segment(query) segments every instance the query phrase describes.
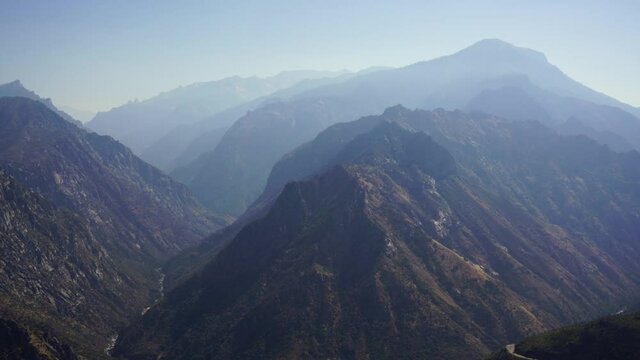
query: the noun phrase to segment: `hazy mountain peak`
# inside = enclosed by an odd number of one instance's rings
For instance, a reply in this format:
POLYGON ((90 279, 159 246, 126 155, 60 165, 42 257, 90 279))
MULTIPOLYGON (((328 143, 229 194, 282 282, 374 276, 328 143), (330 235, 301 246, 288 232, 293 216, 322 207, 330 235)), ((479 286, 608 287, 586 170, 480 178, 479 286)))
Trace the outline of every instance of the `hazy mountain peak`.
POLYGON ((24 87, 20 80, 18 79, 15 80, 6 84, 4 84, 10 87, 20 88, 24 89, 24 87))
POLYGON ((7 96, 19 96, 32 98, 36 97, 40 98, 34 92, 25 88, 20 80, 17 79, 11 82, 3 84, 0 84, 0 97, 7 96))
POLYGON ((34 100, 43 103, 47 107, 55 112, 65 120, 70 122, 82 128, 82 124, 66 113, 56 108, 50 98, 43 98, 33 91, 25 88, 21 81, 17 79, 11 82, 4 84, 0 84, 0 98, 5 97, 22 97, 34 100))
POLYGON ((404 114, 410 113, 412 111, 400 104, 397 105, 393 106, 392 106, 385 109, 383 115, 386 116, 400 117, 404 114))
POLYGON ((464 49, 454 54, 459 56, 463 55, 475 58, 493 58, 504 57, 511 58, 516 56, 529 58, 533 60, 544 62, 548 62, 545 55, 541 52, 536 51, 525 47, 519 47, 499 39, 485 39, 479 41, 464 49))

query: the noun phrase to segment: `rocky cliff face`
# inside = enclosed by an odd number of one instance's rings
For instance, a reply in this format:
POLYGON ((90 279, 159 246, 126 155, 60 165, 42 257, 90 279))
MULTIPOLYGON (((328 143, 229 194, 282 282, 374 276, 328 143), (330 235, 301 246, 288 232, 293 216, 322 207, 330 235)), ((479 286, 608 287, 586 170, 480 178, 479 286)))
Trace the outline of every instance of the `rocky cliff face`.
POLYGON ((84 352, 102 352, 109 337, 113 335, 116 328, 125 325, 128 319, 153 300, 150 290, 154 285, 150 276, 127 266, 109 253, 99 242, 85 219, 46 200, 36 193, 26 188, 0 169, 0 208, 2 215, 0 227, 0 314, 37 328, 46 327, 58 336, 65 338, 84 352))
POLYGON ((109 137, 88 133, 65 122, 39 103, 22 98, 0 99, 0 166, 22 183, 38 192, 53 202, 77 212, 96 229, 96 234, 106 246, 130 257, 155 261, 162 261, 181 249, 196 244, 200 238, 226 223, 225 219, 216 217, 200 206, 185 187, 139 159, 125 147, 109 137))
POLYGON ((605 311, 627 301, 640 290, 640 268, 634 260, 640 251, 638 222, 640 189, 639 154, 617 154, 583 137, 561 137, 533 122, 514 123, 486 116, 475 117, 459 112, 413 112, 396 106, 379 117, 368 117, 356 123, 336 125, 285 159, 292 164, 304 164, 304 154, 312 154, 316 165, 288 172, 304 179, 286 185, 265 216, 247 224, 219 254, 194 276, 167 294, 167 298, 126 331, 116 347, 116 353, 133 358, 346 358, 477 358, 511 340, 605 311), (316 156, 321 149, 330 149, 330 154, 316 156))

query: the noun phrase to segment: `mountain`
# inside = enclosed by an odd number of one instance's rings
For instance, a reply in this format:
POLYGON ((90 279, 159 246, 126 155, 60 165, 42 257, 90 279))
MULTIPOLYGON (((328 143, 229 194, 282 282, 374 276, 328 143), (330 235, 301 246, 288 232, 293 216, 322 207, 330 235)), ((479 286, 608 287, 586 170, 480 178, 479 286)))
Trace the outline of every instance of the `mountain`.
POLYGON ((271 168, 276 161, 286 153, 297 146, 312 139, 321 130, 339 120, 347 121, 357 115, 347 104, 327 99, 317 99, 313 98, 289 102, 279 102, 270 104, 248 113, 237 121, 222 137, 214 151, 202 155, 189 166, 177 169, 171 173, 173 177, 187 184, 202 203, 216 212, 225 214, 240 215, 262 191, 271 168))
POLYGON ((636 114, 637 109, 590 89, 565 75, 562 71, 547 61, 545 54, 529 49, 515 46, 497 39, 486 39, 478 42, 454 54, 413 64, 405 67, 372 73, 350 79, 344 82, 314 89, 300 96, 338 96, 352 101, 369 103, 380 111, 386 107, 396 104, 427 109, 441 107, 453 109, 462 108, 485 87, 486 83, 495 79, 516 75, 526 76, 534 85, 560 96, 575 98, 595 103, 617 107, 636 114))
POLYGON ((1 98, 0 103, 0 167, 26 186, 35 189, 46 198, 59 205, 72 209, 83 217, 98 230, 105 245, 133 258, 161 261, 176 253, 181 249, 195 244, 205 235, 227 223, 227 219, 216 217, 201 207, 186 187, 175 182, 158 170, 138 159, 131 151, 111 138, 87 132, 68 123, 39 103, 23 98, 1 98))
POLYGON ((228 223, 229 219, 213 215, 199 204, 184 185, 175 182, 158 170, 140 160, 128 149, 111 138, 88 132, 66 121, 39 102, 21 97, 0 98, 0 174, 2 189, 0 200, 3 215, 0 250, 0 317, 13 321, 30 332, 47 333, 72 347, 73 352, 89 358, 101 358, 112 341, 113 334, 133 317, 154 302, 159 295, 158 282, 162 277, 157 268, 182 249, 198 244, 203 237, 228 223))
MULTIPOLYGON (((608 145, 619 152, 640 148, 640 120, 632 114, 636 111, 571 79, 550 63, 542 53, 519 47, 497 40, 484 40, 451 55, 398 68, 367 72, 291 94, 280 107, 299 107, 300 102, 327 101, 340 104, 340 111, 321 122, 323 126, 383 111, 387 107, 399 104, 409 107, 430 109, 438 107, 482 111, 517 120, 537 120, 566 134, 582 134, 608 145)), ((252 114, 240 118, 237 126, 232 126, 235 142, 233 146, 222 146, 232 134, 226 134, 218 144, 216 136, 211 136, 216 147, 190 163, 173 171, 173 176, 188 184, 206 205, 222 213, 238 215, 261 193, 261 186, 266 182, 268 169, 275 164, 279 156, 263 157, 263 151, 269 152, 269 146, 281 148, 280 155, 292 150, 302 142, 286 140, 293 134, 302 141, 310 140, 318 132, 317 127, 307 129, 313 117, 301 117, 302 112, 291 112, 289 122, 299 124, 294 128, 256 133, 254 129, 261 125, 247 126, 248 121, 269 122, 271 117, 256 115, 270 111, 271 103, 254 109, 252 114), (248 163, 260 164, 256 171, 246 167, 248 163), (249 189, 243 194, 238 195, 232 188, 249 189), (252 143, 266 144, 258 152, 252 143), (225 199, 226 194, 234 194, 232 202, 225 199), (226 159, 229 163, 224 165, 217 159, 226 159), (244 150, 249 146, 253 151, 244 150)), ((204 141, 194 148, 202 150, 204 141)))
POLYGON ((611 316, 583 324, 571 326, 528 338, 517 344, 510 350, 504 349, 488 358, 488 360, 517 360, 523 357, 550 360, 632 360, 640 358, 640 313, 611 316))
MULTIPOLYGON (((87 127, 101 134, 110 135, 130 148, 137 154, 154 164, 162 158, 145 150, 177 126, 197 122, 216 113, 243 103, 269 94, 292 85, 305 79, 317 77, 334 76, 339 74, 325 72, 307 71, 292 71, 265 78, 253 77, 244 78, 235 76, 220 80, 193 84, 162 93, 147 100, 131 102, 106 112, 100 112, 91 121, 87 123, 87 127)), ((221 127, 231 125, 228 123, 219 123, 214 127, 221 127)))
POLYGON ((270 184, 286 177, 275 173, 293 174, 273 201, 263 207, 264 215, 256 216, 205 265, 166 294, 165 298, 122 333, 114 350, 116 355, 134 359, 179 358, 427 358, 431 359, 478 358, 514 339, 606 312, 628 303, 640 291, 640 268, 636 260, 639 252, 640 153, 617 153, 582 136, 564 137, 533 121, 512 122, 485 115, 443 111, 413 111, 394 106, 380 116, 367 117, 354 122, 334 125, 283 159, 271 173, 270 184))
POLYGON ((51 99, 46 99, 42 98, 32 91, 25 88, 19 80, 14 81, 9 83, 4 84, 0 84, 0 98, 5 97, 23 97, 38 101, 42 103, 61 117, 66 120, 82 128, 82 123, 75 119, 65 112, 60 110, 54 106, 51 99))
POLYGON ((3 218, 0 228, 0 312, 0 354, 14 347, 21 347, 21 356, 3 354, 2 358, 62 359, 73 358, 66 355, 73 352, 68 345, 60 346, 58 338, 65 339, 83 354, 95 354, 96 349, 104 349, 115 328, 124 326, 128 319, 153 300, 152 294, 140 289, 151 289, 155 284, 114 257, 102 246, 86 220, 70 211, 55 205, 28 189, 0 169, 0 208, 3 218), (61 356, 49 357, 37 357, 34 353, 45 353, 52 349, 51 342, 61 356), (19 325, 7 317, 29 325, 19 325))
MULTIPOLYGON (((481 41, 454 54, 400 68, 383 71, 351 79, 343 83, 317 88, 300 96, 337 96, 346 101, 353 103, 367 104, 371 107, 367 113, 376 113, 389 106, 400 104, 409 107, 429 109, 441 107, 451 109, 467 109, 483 92, 507 87, 525 90, 543 108, 548 111, 555 122, 564 122, 573 117, 579 118, 583 124, 597 131, 607 131, 623 138, 639 150, 640 144, 637 136, 640 126, 640 114, 637 109, 590 89, 565 75, 562 71, 550 63, 541 52, 515 46, 495 39, 481 41)), ((512 106, 507 111, 519 110, 518 118, 525 114, 530 117, 538 114, 527 109, 519 109, 497 96, 483 101, 485 108, 512 106)))

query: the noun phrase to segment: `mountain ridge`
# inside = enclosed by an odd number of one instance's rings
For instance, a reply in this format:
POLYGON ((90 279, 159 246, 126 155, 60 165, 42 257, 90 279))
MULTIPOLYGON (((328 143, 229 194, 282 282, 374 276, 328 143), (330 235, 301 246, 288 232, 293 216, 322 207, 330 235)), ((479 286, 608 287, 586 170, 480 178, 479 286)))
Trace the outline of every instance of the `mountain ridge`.
POLYGON ((55 107, 51 99, 49 98, 42 98, 33 91, 26 88, 24 86, 20 80, 16 80, 12 82, 4 84, 0 84, 0 97, 23 97, 41 102, 50 109, 67 121, 72 123, 77 126, 82 128, 83 124, 65 112, 55 107))

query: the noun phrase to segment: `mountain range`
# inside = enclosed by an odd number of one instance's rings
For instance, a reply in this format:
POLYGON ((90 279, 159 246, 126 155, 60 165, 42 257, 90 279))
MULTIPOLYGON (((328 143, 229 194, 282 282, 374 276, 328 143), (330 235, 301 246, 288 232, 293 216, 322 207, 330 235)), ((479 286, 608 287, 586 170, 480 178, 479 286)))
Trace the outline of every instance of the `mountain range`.
POLYGON ((640 250, 639 223, 640 154, 634 152, 619 154, 583 136, 561 136, 533 121, 514 122, 487 115, 443 111, 413 111, 394 106, 383 114, 332 126, 275 165, 267 187, 279 195, 274 198, 265 193, 264 212, 257 211, 227 244, 208 254, 208 262, 170 290, 162 301, 121 334, 114 354, 133 359, 172 358, 424 358, 438 359, 479 358, 509 341, 550 328, 601 314, 604 309, 614 309, 630 302, 640 289, 640 270, 635 260, 640 250))
MULTIPOLYGON (((481 111, 514 120, 536 120, 562 133, 586 135, 618 151, 640 149, 640 121, 637 110, 590 89, 571 79, 547 61, 543 54, 496 40, 483 40, 455 54, 395 69, 381 69, 351 76, 300 92, 295 92, 276 105, 272 103, 256 108, 243 116, 234 111, 238 119, 222 136, 217 132, 210 135, 212 150, 200 154, 196 159, 173 170, 171 175, 188 185, 209 208, 238 217, 261 192, 266 183, 268 171, 279 158, 301 144, 312 139, 320 129, 332 124, 383 111, 387 107, 399 104, 409 107, 461 109, 468 111, 481 111), (320 103, 331 116, 316 116, 320 103)), ((201 137, 196 148, 203 150, 208 139, 201 137)), ((240 106, 245 111, 252 108, 240 106)))
POLYGON ((311 358, 344 359, 632 359, 637 356, 640 268, 640 111, 572 80, 538 52, 495 40, 484 40, 451 55, 398 68, 374 68, 358 72, 287 72, 271 77, 230 78, 186 86, 98 114, 86 127, 17 81, 0 86, 0 359, 288 359, 311 358))

